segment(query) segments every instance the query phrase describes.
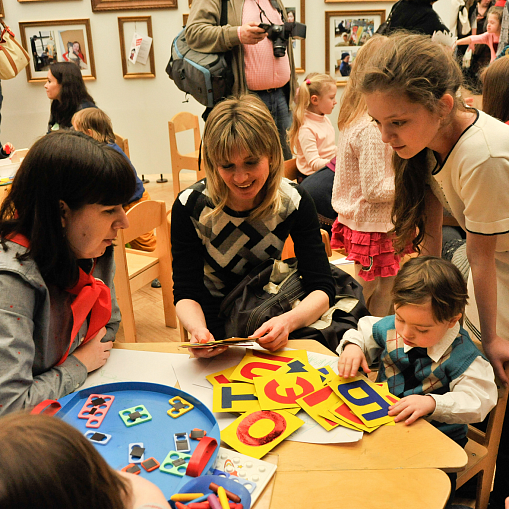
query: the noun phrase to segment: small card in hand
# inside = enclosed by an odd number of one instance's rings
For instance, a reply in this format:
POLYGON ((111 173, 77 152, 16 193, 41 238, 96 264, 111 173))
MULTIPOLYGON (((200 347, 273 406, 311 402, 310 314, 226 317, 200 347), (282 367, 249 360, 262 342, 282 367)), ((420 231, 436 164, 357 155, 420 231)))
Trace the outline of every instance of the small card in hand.
POLYGON ((180 348, 215 348, 223 346, 252 346, 256 339, 250 338, 243 338, 233 337, 227 339, 212 341, 205 343, 198 343, 184 342, 179 345, 180 348))

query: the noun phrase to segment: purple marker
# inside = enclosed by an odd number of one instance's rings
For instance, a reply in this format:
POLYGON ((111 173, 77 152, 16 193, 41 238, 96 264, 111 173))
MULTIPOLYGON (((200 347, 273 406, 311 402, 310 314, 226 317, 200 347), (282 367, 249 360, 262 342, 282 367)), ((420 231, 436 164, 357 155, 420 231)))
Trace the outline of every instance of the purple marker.
POLYGON ((218 498, 215 494, 210 494, 207 498, 208 503, 209 501, 210 507, 212 509, 222 509, 221 503, 220 502, 218 498))

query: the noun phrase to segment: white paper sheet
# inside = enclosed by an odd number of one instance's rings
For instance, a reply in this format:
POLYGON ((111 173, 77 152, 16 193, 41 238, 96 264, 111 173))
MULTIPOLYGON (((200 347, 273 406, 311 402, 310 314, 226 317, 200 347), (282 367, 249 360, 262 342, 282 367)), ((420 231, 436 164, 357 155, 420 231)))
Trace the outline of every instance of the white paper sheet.
POLYGON ((85 383, 81 389, 103 384, 117 382, 139 381, 162 384, 174 387, 177 381, 177 378, 174 371, 174 367, 180 363, 185 363, 189 361, 188 355, 154 352, 126 350, 120 349, 112 349, 110 357, 103 367, 89 374, 85 383))

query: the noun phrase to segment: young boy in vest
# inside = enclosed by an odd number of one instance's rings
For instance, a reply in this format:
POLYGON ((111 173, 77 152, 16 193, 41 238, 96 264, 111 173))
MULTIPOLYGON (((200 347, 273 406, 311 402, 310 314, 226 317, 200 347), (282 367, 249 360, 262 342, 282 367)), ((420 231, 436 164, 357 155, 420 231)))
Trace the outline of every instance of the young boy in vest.
POLYGON ((434 425, 464 448, 466 443, 467 423, 481 422, 497 402, 497 390, 492 367, 474 344, 467 333, 459 324, 468 298, 466 284, 460 272, 452 263, 439 258, 423 256, 412 259, 405 263, 396 277, 392 292, 395 314, 384 318, 364 317, 360 319, 357 330, 350 330, 346 332, 337 350, 340 355, 338 366, 339 375, 348 378, 357 374, 360 366, 366 374, 370 372, 369 365, 380 358, 378 381, 387 381, 390 392, 402 399, 390 407, 389 414, 395 416, 395 420, 410 424, 420 417, 425 417, 434 425))

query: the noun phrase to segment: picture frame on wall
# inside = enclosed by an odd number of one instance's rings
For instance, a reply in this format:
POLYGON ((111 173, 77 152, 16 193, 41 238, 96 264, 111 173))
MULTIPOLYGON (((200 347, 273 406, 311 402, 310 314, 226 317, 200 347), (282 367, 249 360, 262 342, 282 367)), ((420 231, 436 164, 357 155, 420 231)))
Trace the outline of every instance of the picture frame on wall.
POLYGON ((1 18, 5 17, 5 13, 3 5, 3 1, 1 0, 0 1, 0 18, 1 18))
POLYGON ((152 24, 151 16, 135 16, 131 17, 118 17, 118 23, 121 55, 123 76, 125 79, 140 78, 156 78, 155 67, 154 47, 153 40, 145 63, 138 61, 133 63, 130 57, 129 53, 134 51, 132 45, 133 35, 143 36, 147 36, 153 39, 152 24))
POLYGON ((108 11, 131 10, 149 9, 178 8, 177 0, 91 0, 92 10, 94 12, 108 11))
POLYGON ((336 78, 336 82, 340 86, 346 85, 353 62, 361 46, 371 38, 379 27, 385 20, 386 11, 382 10, 330 11, 325 12, 326 66, 326 72, 336 78))
POLYGON ((26 69, 28 82, 45 82, 50 65, 55 62, 74 62, 80 69, 84 80, 96 80, 95 64, 90 25, 90 19, 71 19, 67 20, 58 20, 19 22, 20 33, 22 44, 32 58, 26 69))
MULTIPOLYGON (((289 22, 290 21, 296 21, 305 24, 305 0, 283 0, 283 3, 286 9, 289 22)), ((305 46, 306 42, 305 39, 296 39, 292 41, 296 73, 305 73, 305 46)))

